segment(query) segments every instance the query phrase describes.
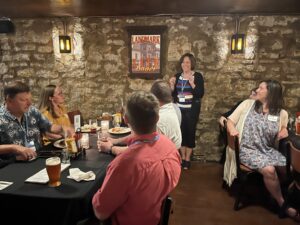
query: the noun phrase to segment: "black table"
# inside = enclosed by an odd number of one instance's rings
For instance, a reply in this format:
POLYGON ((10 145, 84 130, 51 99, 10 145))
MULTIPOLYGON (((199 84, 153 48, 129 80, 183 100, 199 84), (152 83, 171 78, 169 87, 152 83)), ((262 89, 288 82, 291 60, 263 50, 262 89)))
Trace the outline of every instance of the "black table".
POLYGON ((70 174, 67 169, 61 173, 61 186, 54 188, 44 184, 24 183, 25 180, 45 167, 45 158, 40 158, 31 162, 21 162, 8 165, 0 170, 0 180, 13 182, 14 183, 0 192, 0 213, 1 211, 0 223, 4 225, 8 224, 53 225, 75 225, 80 220, 93 215, 91 200, 95 192, 99 189, 103 182, 105 175, 107 165, 113 160, 113 156, 103 153, 99 153, 96 147, 96 136, 92 134, 91 138, 92 148, 86 151, 86 155, 79 156, 77 160, 71 160, 71 166, 68 168, 78 168, 85 172, 92 170, 96 175, 95 181, 83 182, 77 182, 66 177, 70 174))

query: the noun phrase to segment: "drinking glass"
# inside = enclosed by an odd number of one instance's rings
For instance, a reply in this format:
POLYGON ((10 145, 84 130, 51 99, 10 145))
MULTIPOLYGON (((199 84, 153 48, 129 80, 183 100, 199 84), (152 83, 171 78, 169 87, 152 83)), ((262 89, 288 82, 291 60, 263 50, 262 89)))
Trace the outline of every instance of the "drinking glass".
POLYGON ((61 185, 60 177, 61 173, 61 161, 59 157, 53 157, 46 159, 46 168, 49 179, 48 185, 51 187, 56 187, 61 185))
POLYGON ((90 145, 89 144, 89 134, 85 133, 82 134, 81 143, 81 148, 84 149, 89 149, 90 145))
POLYGON ((70 157, 71 155, 67 148, 64 148, 62 152, 62 157, 61 162, 65 164, 70 164, 70 157))

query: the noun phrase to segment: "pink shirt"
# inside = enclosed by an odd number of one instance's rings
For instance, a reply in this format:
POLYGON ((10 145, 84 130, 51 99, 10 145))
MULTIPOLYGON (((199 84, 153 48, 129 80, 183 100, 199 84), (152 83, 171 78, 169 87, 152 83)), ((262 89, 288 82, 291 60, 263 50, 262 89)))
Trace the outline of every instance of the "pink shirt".
POLYGON ((180 163, 180 156, 174 144, 165 136, 155 132, 151 134, 135 136, 128 140, 129 149, 117 157, 108 165, 106 176, 102 186, 94 196, 92 201, 95 214, 111 215, 112 225, 153 225, 158 224, 161 212, 161 204, 163 200, 174 188, 177 184, 179 179, 181 170, 180 163))

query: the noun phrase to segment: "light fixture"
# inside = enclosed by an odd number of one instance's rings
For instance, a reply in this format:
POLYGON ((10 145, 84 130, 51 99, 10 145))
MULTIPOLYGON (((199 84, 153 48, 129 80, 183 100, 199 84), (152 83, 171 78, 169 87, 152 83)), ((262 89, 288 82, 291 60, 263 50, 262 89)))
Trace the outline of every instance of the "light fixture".
POLYGON ((239 28, 240 24, 239 21, 239 17, 236 17, 235 22, 236 20, 236 32, 231 38, 231 54, 239 54, 244 52, 245 44, 245 34, 240 34, 239 32, 239 28))
POLYGON ((64 35, 60 35, 59 38, 59 45, 60 53, 71 53, 71 37, 67 35, 67 30, 65 21, 63 22, 64 30, 64 35))
POLYGON ((6 17, 2 17, 1 19, 0 17, 0 33, 14 33, 15 29, 15 27, 11 20, 10 19, 6 17))

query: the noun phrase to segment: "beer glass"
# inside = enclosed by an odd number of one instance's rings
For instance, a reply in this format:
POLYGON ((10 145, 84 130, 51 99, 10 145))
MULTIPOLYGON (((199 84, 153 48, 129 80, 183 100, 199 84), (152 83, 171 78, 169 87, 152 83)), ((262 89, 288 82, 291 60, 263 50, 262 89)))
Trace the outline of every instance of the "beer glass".
POLYGON ((60 179, 61 171, 61 161, 59 157, 53 157, 46 159, 46 168, 49 179, 48 185, 51 187, 56 187, 61 185, 60 179))

